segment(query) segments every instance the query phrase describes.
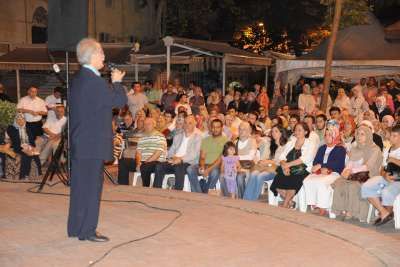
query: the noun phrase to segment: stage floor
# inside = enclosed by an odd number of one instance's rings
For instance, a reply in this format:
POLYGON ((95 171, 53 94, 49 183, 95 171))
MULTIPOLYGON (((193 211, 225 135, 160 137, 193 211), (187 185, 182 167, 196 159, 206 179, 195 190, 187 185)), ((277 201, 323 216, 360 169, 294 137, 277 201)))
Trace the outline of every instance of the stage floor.
MULTIPOLYGON (((309 214, 268 206, 264 203, 227 199, 199 194, 123 186, 115 186, 106 184, 104 188, 103 199, 112 200, 132 200, 141 201, 153 206, 178 210, 183 214, 171 226, 159 234, 143 240, 127 244, 114 250, 95 266, 289 266, 400 266, 400 239, 397 234, 387 234, 379 232, 372 228, 365 228, 309 214)), ((108 243, 94 243, 68 238, 66 234, 66 225, 69 197, 27 193, 32 184, 18 184, 0 183, 0 266, 85 266, 99 258, 113 246, 149 235, 158 231, 167 225, 176 217, 177 213, 151 209, 140 204, 126 203, 102 202, 100 222, 98 230, 112 238, 108 243)), ((46 187, 42 192, 69 193, 69 189, 60 184, 52 188, 46 187)))

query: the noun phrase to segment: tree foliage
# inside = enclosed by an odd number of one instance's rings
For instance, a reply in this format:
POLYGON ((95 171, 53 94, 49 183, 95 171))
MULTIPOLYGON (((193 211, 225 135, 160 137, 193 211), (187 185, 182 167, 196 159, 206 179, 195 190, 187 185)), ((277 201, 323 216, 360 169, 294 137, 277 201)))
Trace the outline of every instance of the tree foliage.
MULTIPOLYGON (((167 0, 166 34, 199 39, 228 41, 237 46, 256 53, 269 49, 285 53, 290 52, 298 55, 310 49, 329 35, 334 9, 334 0, 246 0, 167 0), (264 25, 259 27, 260 23, 264 25)), ((341 21, 341 28, 356 24, 365 24, 368 10, 380 11, 388 9, 392 5, 400 5, 400 0, 345 0, 341 21)))

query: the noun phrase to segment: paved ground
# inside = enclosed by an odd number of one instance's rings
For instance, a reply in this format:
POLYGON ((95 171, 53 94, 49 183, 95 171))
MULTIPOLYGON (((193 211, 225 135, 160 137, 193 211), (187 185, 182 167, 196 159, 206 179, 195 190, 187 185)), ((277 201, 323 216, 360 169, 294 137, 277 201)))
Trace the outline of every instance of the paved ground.
MULTIPOLYGON (((161 233, 146 239, 124 245, 114 250, 95 266, 289 266, 400 266, 400 238, 397 232, 380 232, 372 228, 366 228, 316 216, 268 206, 264 203, 233 200, 199 194, 123 186, 106 185, 102 199, 113 200, 131 200, 142 201, 154 206, 179 210, 183 214, 171 226, 161 233)), ((33 185, 0 183, 0 266, 88 266, 90 262, 99 258, 113 246, 149 235, 158 231, 170 223, 177 215, 176 213, 151 209, 136 203, 102 203, 99 230, 111 238, 111 242, 99 244, 80 241, 66 237, 66 222, 69 197, 27 193, 26 190, 33 185)), ((68 193, 68 189, 60 184, 52 188, 46 187, 44 192, 59 193, 68 193)))

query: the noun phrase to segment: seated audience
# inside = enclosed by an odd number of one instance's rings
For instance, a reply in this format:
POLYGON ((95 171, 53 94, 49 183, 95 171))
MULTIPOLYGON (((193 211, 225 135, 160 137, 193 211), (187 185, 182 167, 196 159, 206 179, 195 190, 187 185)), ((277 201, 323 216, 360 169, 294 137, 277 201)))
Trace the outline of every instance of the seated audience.
POLYGON ((280 157, 280 165, 277 169, 277 174, 271 186, 271 191, 276 195, 280 195, 284 200, 282 206, 286 208, 294 208, 295 204, 292 200, 303 185, 303 180, 310 174, 315 153, 315 145, 308 139, 310 131, 306 123, 300 122, 295 126, 294 133, 294 137, 285 146, 285 148, 280 157))
POLYGON ((400 163, 400 126, 396 125, 392 129, 390 136, 391 147, 386 149, 383 154, 383 162, 380 175, 371 177, 371 179, 367 180, 361 187, 361 197, 368 200, 379 212, 379 216, 374 223, 375 226, 383 225, 392 220, 394 216, 393 211, 393 202, 400 193, 399 169, 400 163))
POLYGON ((376 98, 374 102, 370 107, 371 109, 376 115, 379 119, 379 121, 382 121, 382 118, 387 115, 392 115, 392 111, 390 109, 387 105, 385 96, 381 95, 376 98))
POLYGON ((248 92, 246 98, 239 103, 239 106, 238 111, 241 112, 245 114, 253 112, 257 112, 260 106, 256 100, 256 96, 254 92, 248 92))
POLYGON ((17 179, 17 175, 21 179, 29 179, 31 171, 31 163, 33 159, 37 167, 38 173, 41 176, 41 166, 38 152, 35 147, 35 141, 33 132, 31 128, 28 128, 23 113, 17 113, 14 121, 13 125, 8 126, 6 133, 6 143, 10 144, 10 146, 16 155, 14 159, 10 157, 7 158, 6 163, 6 178, 11 179, 17 179))
POLYGON ((144 132, 143 136, 139 140, 137 145, 136 154, 136 168, 141 174, 142 182, 144 187, 150 187, 150 175, 154 172, 156 167, 159 162, 164 162, 166 159, 167 145, 165 137, 159 132, 155 130, 156 122, 151 118, 146 118, 144 122, 144 132))
POLYGON ((335 180, 339 178, 345 166, 346 150, 341 144, 341 139, 338 122, 334 121, 329 121, 325 134, 325 144, 320 147, 313 162, 312 174, 308 175, 303 182, 306 198, 307 205, 312 207, 322 215, 325 215, 327 210, 331 207, 333 191, 331 185, 335 180))
POLYGON ((368 209, 368 203, 361 198, 361 185, 371 177, 377 176, 379 173, 379 169, 382 163, 382 154, 378 146, 373 142, 372 131, 369 127, 362 125, 357 128, 355 136, 356 138, 355 144, 351 148, 349 154, 349 160, 347 161, 345 169, 341 172, 341 178, 337 179, 332 185, 334 190, 333 197, 332 209, 335 213, 344 215, 348 219, 355 218, 365 222, 367 217, 368 209))
POLYGON ((197 86, 196 85, 193 89, 193 95, 194 96, 190 97, 189 101, 193 115, 199 115, 200 113, 200 106, 204 106, 205 104, 204 98, 202 92, 201 87, 197 86))
POLYGON ((310 85, 306 84, 304 84, 303 89, 303 93, 299 95, 298 106, 299 110, 303 112, 305 114, 311 114, 315 111, 317 103, 316 103, 314 98, 311 93, 311 90, 310 85))
POLYGON ((129 185, 129 172, 133 172, 136 170, 136 166, 135 157, 137 144, 139 140, 143 135, 144 123, 145 118, 139 118, 136 122, 135 126, 131 112, 127 112, 123 118, 124 122, 118 130, 117 128, 117 132, 122 135, 123 140, 124 144, 121 157, 118 161, 118 184, 125 185, 129 185))
POLYGON ((219 178, 220 172, 220 165, 221 157, 224 145, 228 140, 222 133, 223 128, 223 124, 219 119, 214 119, 211 123, 211 134, 203 139, 201 143, 200 150, 200 158, 198 164, 191 165, 187 168, 187 172, 189 179, 191 187, 192 192, 204 193, 208 193, 209 188, 214 188, 219 178), (198 174, 202 176, 204 180, 200 182, 198 178, 198 174))
POLYGON ((343 87, 338 89, 338 94, 334 102, 333 106, 338 108, 341 110, 346 110, 350 111, 351 109, 350 99, 347 95, 343 87))
POLYGON ((250 124, 247 122, 242 122, 239 127, 239 136, 235 143, 237 147, 238 153, 240 160, 241 168, 242 170, 238 172, 237 176, 238 198, 242 198, 245 190, 245 184, 246 178, 248 173, 257 161, 257 144, 255 138, 251 137, 252 130, 250 124))
POLYGON ((44 135, 37 138, 41 140, 36 142, 38 145, 38 150, 40 153, 40 161, 42 166, 46 162, 51 154, 55 152, 61 140, 61 137, 67 121, 67 118, 63 115, 65 115, 65 111, 64 106, 57 106, 55 110, 56 118, 48 118, 43 126, 44 135))
POLYGON ((190 115, 184 119, 183 131, 174 136, 172 145, 169 150, 168 153, 167 161, 158 163, 155 170, 155 174, 154 187, 161 188, 165 174, 175 174, 175 181, 174 190, 182 190, 184 185, 184 179, 187 167, 194 164, 199 163, 201 139, 202 139, 201 132, 196 127, 196 122, 194 116, 190 115))
POLYGON ((161 100, 161 105, 164 112, 167 112, 174 113, 175 109, 175 104, 177 96, 177 94, 178 93, 174 92, 174 87, 172 84, 168 84, 166 92, 162 95, 161 100))
POLYGON ((188 102, 188 99, 186 94, 182 94, 177 97, 177 103, 175 107, 175 114, 178 114, 178 111, 183 108, 184 108, 187 114, 190 115, 192 114, 192 110, 188 102))
POLYGON ((146 95, 143 93, 143 89, 141 83, 139 82, 134 82, 133 84, 132 82, 132 87, 131 91, 127 94, 129 111, 130 111, 133 117, 135 117, 138 111, 143 109, 147 109, 148 100, 146 95))
POLYGON ((287 131, 281 126, 277 125, 271 128, 271 137, 269 141, 268 153, 263 157, 262 156, 260 160, 252 171, 244 192, 243 199, 252 201, 257 200, 262 192, 261 191, 263 183, 266 181, 274 179, 276 173, 276 169, 279 164, 279 159, 281 155, 288 140, 287 131))
POLYGON ((42 116, 47 115, 47 109, 45 101, 37 96, 38 92, 38 88, 31 86, 28 90, 28 95, 20 99, 17 105, 17 112, 23 113, 26 121, 26 126, 33 135, 33 138, 36 139, 36 137, 41 136, 43 133, 42 125, 43 126, 42 120, 42 116))

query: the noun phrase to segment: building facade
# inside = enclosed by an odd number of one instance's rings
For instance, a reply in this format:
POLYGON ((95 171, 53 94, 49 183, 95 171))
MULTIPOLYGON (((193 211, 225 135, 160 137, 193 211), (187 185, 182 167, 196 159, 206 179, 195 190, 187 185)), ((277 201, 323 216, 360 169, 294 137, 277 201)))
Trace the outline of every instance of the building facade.
MULTIPOLYGON (((162 21, 166 10, 166 0, 87 0, 89 5, 88 16, 89 23, 88 28, 89 35, 103 42, 132 42, 136 41, 143 42, 150 42, 157 39, 163 35, 162 21)), ((7 44, 22 44, 43 43, 47 42, 48 10, 48 0, 14 0, 12 1, 0 1, 0 9, 2 13, 0 17, 0 54, 7 52, 7 44)))

